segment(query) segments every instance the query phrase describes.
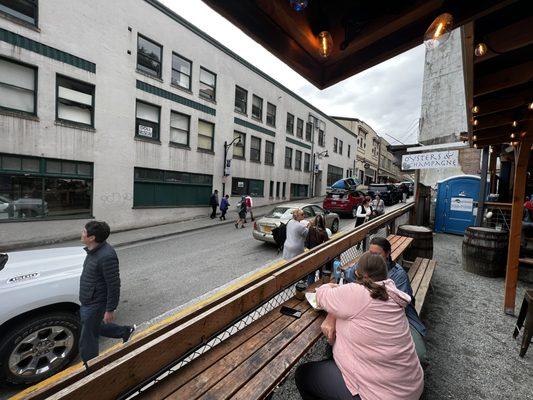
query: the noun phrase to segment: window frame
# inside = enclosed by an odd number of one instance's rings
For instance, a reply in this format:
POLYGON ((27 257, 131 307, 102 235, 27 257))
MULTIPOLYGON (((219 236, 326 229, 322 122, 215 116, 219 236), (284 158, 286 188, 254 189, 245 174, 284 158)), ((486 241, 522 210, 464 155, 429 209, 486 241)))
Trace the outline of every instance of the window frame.
POLYGON ((251 117, 256 120, 262 122, 264 101, 263 98, 262 98, 255 94, 252 94, 252 108, 251 117), (260 100, 261 102, 260 113, 260 117, 255 116, 254 113, 254 98, 256 98, 260 100))
POLYGON ((198 131, 197 135, 206 137, 208 136, 202 135, 200 134, 199 125, 200 127, 200 122, 204 122, 213 126, 213 130, 211 140, 211 149, 207 149, 198 146, 199 140, 197 143, 197 150, 205 152, 209 152, 214 153, 215 132, 215 123, 199 118, 198 121, 198 131))
POLYGON ((313 126, 310 122, 306 122, 305 125, 305 140, 309 142, 312 142, 313 140, 312 129, 313 131, 313 126))
POLYGON ((301 171, 302 169, 302 156, 303 152, 299 150, 296 149, 295 152, 295 158, 294 156, 295 164, 294 162, 295 166, 294 169, 298 171, 301 171), (299 159, 298 157, 299 154, 299 159))
POLYGON ((272 166, 274 165, 275 149, 275 142, 265 140, 265 155, 264 162, 266 165, 270 165, 272 166), (268 144, 272 144, 272 152, 268 152, 268 144), (267 155, 268 155, 271 154, 272 156, 272 162, 268 161, 268 159, 267 155))
POLYGON ((234 111, 236 112, 247 116, 248 95, 248 91, 245 89, 237 85, 235 85, 235 92, 234 107, 234 111), (237 108, 237 92, 239 89, 245 92, 244 111, 241 110, 237 108))
POLYGON ((297 118, 296 133, 296 137, 301 138, 303 138, 304 128, 304 120, 299 118, 297 118))
POLYGON ((217 74, 210 70, 202 66, 200 66, 199 81, 199 97, 205 100, 209 101, 216 102, 217 92, 217 74), (207 97, 209 96, 202 95, 202 90, 201 85, 203 84, 209 86, 211 86, 210 85, 204 82, 202 82, 202 70, 214 76, 213 97, 213 98, 207 97))
POLYGON ((260 137, 254 136, 252 135, 250 139, 250 161, 258 163, 261 163, 261 154, 262 140, 260 137), (259 148, 257 149, 253 148, 252 145, 254 143, 254 139, 256 140, 255 141, 259 143, 259 148), (255 150, 257 155, 256 159, 253 155, 255 150))
MULTIPOLYGON (((33 113, 21 110, 0 106, 0 110, 4 110, 13 113, 17 113, 23 115, 33 116, 37 117, 38 95, 38 73, 39 69, 37 66, 29 64, 10 58, 0 55, 0 59, 2 60, 28 68, 33 69, 34 73, 34 88, 33 92, 34 94, 33 109, 33 113)), ((26 88, 22 90, 27 90, 26 88)), ((0 85, 2 85, 1 81, 0 85)))
MULTIPOLYGON (((157 42, 138 32, 137 35, 137 51, 136 70, 141 73, 154 78, 158 79, 162 79, 162 75, 163 57, 164 54, 163 49, 163 45, 162 45, 157 42), (139 69, 139 38, 142 38, 147 41, 159 47, 160 47, 160 52, 161 52, 160 56, 159 65, 159 71, 158 75, 154 75, 141 69, 139 69)), ((146 57, 150 58, 150 57, 143 55, 141 56, 146 57)))
POLYGON ((286 194, 287 182, 282 182, 282 199, 285 199, 286 198, 286 194))
MULTIPOLYGON (((94 84, 90 83, 74 78, 61 74, 57 73, 56 76, 56 82, 55 105, 55 121, 63 123, 76 125, 84 127, 89 127, 94 129, 95 125, 95 107, 96 87, 94 84), (92 96, 91 109, 91 123, 87 124, 75 121, 59 118, 59 78, 74 81, 84 85, 91 86, 93 90, 92 96)), ((159 122, 160 125, 160 119, 159 122)))
POLYGON ((333 148, 333 152, 336 153, 338 152, 338 138, 334 137, 333 148))
POLYGON ((247 134, 243 132, 235 130, 233 132, 233 139, 231 140, 235 139, 237 133, 239 135, 241 144, 238 147, 235 141, 232 145, 232 156, 234 159, 245 160, 246 158, 246 138, 247 134), (240 155, 236 155, 235 152, 235 148, 242 148, 242 156, 240 155))
POLYGON ((181 112, 175 111, 171 109, 170 112, 169 134, 169 143, 170 143, 177 146, 190 148, 190 138, 191 120, 192 116, 181 112), (184 144, 172 141, 171 132, 172 134, 172 129, 176 129, 182 132, 184 132, 182 130, 178 128, 173 128, 171 125, 172 117, 172 113, 182 115, 188 117, 187 141, 187 144, 184 144))
POLYGON ((295 116, 292 114, 288 112, 287 111, 286 129, 286 133, 293 135, 294 135, 294 131, 295 123, 294 125, 295 120, 295 116), (290 125, 291 127, 291 129, 289 129, 289 121, 292 121, 290 125))
POLYGON ((284 168, 287 169, 292 169, 293 150, 291 147, 287 147, 286 145, 285 150, 285 157, 284 168))
POLYGON ((304 172, 310 172, 311 154, 309 153, 304 153, 304 159, 303 168, 304 172))
MULTIPOLYGON (((39 4, 38 0, 24 0, 33 5, 35 15, 33 23, 29 21, 23 19, 13 14, 8 11, 0 10, 0 15, 4 16, 9 19, 13 19, 18 23, 19 23, 33 27, 38 28, 39 26, 39 4)), ((4 6, 6 9, 10 9, 11 11, 11 8, 4 6)))
POLYGON ((178 53, 173 51, 172 53, 171 60, 171 85, 185 90, 190 91, 192 90, 193 64, 193 62, 189 59, 183 56, 178 53), (175 56, 187 62, 189 62, 190 66, 190 75, 188 75, 189 79, 189 86, 185 87, 173 82, 173 72, 176 71, 180 74, 182 74, 183 73, 179 71, 174 69, 174 56, 175 56))
POLYGON ((267 126, 270 126, 274 128, 276 127, 276 121, 277 107, 273 103, 267 102, 266 113, 266 117, 265 121, 267 126), (271 113, 270 115, 269 112, 269 108, 273 109, 273 114, 271 113), (269 115, 271 116, 272 123, 269 123, 269 115))
POLYGON ((339 155, 342 155, 343 153, 343 141, 339 139, 338 144, 338 151, 339 155))
MULTIPOLYGON (((156 142, 160 142, 161 120, 161 106, 142 100, 138 99, 136 99, 135 118, 136 122, 135 123, 135 138, 139 140, 142 140, 156 142), (159 112, 158 112, 157 135, 157 139, 146 137, 147 136, 138 135, 138 125, 139 125, 138 121, 140 118, 137 117, 137 106, 139 102, 150 106, 158 108, 159 112)), ((150 123, 154 123, 153 122, 146 120, 142 119, 142 120, 150 123)))

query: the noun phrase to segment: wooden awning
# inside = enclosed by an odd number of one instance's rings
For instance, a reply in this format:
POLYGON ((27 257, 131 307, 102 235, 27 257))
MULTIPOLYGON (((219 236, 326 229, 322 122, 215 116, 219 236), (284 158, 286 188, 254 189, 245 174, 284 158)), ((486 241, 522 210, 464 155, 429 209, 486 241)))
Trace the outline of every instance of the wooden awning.
POLYGON ((291 8, 289 0, 204 0, 205 3, 221 14, 319 88, 325 88, 397 55, 422 43, 424 33, 436 17, 442 13, 450 13, 454 19, 454 26, 461 26, 516 2, 507 0, 483 0, 475 1, 453 0, 376 0, 372 1, 354 0, 309 0, 306 8, 299 12, 291 8), (326 58, 320 57, 318 35, 323 30, 330 32, 333 42, 331 54, 326 58))

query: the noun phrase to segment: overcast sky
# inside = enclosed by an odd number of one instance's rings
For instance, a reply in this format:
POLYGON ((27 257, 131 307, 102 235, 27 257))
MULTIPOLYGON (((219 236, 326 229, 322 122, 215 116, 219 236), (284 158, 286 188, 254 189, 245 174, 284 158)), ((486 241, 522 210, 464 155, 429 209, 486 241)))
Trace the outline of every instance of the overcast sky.
POLYGON ((329 115, 359 118, 369 124, 389 142, 394 143, 391 136, 404 143, 416 143, 422 87, 424 58, 424 49, 422 45, 350 78, 322 91, 318 89, 265 49, 250 38, 240 30, 199 0, 160 0, 167 6, 278 81, 329 115))

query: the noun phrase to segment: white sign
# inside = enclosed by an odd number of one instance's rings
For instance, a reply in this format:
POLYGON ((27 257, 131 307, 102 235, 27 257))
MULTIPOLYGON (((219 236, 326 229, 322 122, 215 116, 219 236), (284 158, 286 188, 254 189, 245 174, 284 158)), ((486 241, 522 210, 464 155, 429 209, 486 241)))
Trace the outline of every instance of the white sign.
POLYGON ((458 167, 459 166, 458 159, 459 150, 453 150, 451 151, 447 151, 413 154, 406 154, 402 156, 402 170, 425 169, 434 169, 458 167))
POLYGON ((242 181, 238 181, 238 185, 236 185, 240 188, 243 188, 244 186, 244 182, 242 181))
POLYGON ((153 128, 148 126, 139 125, 138 128, 138 135, 152 138, 153 136, 153 128))
POLYGON ((224 175, 227 176, 231 175, 231 159, 227 159, 229 160, 226 160, 226 163, 224 171, 224 175))
POLYGON ((453 211, 472 212, 473 210, 473 198, 456 197, 452 197, 450 203, 450 210, 453 211))

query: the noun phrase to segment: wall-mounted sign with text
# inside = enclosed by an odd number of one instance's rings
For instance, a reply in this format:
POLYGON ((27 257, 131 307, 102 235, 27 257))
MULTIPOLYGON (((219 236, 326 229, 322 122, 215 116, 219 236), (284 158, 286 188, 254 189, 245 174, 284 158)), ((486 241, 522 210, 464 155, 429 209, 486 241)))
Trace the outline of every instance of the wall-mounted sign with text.
POLYGON ((450 151, 445 151, 414 154, 406 154, 402 156, 402 170, 433 169, 459 167, 459 162, 458 160, 459 150, 452 150, 450 151))

